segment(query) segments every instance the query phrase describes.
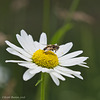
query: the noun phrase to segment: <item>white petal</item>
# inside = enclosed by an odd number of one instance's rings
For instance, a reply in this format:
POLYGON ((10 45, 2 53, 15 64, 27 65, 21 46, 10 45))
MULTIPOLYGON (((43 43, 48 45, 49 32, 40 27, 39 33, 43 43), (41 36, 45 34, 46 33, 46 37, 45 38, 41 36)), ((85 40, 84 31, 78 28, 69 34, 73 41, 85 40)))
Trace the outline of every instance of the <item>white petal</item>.
POLYGON ((50 73, 48 72, 53 71, 53 69, 44 68, 41 69, 43 73, 44 72, 50 73))
POLYGON ((21 36, 23 37, 27 37, 27 33, 25 32, 26 31, 22 29, 20 32, 21 32, 21 36))
POLYGON ((70 74, 63 71, 61 71, 56 68, 53 69, 58 73, 71 78, 76 78, 70 74))
POLYGON ((56 77, 52 74, 50 72, 50 75, 52 79, 57 86, 59 86, 60 83, 57 77, 56 77))
POLYGON ((77 56, 81 54, 82 53, 84 52, 80 50, 81 51, 77 51, 64 55, 64 56, 59 58, 59 60, 66 60, 77 56))
POLYGON ((42 50, 46 47, 48 46, 46 45, 44 45, 40 44, 40 49, 42 50))
POLYGON ((35 63, 31 62, 20 62, 22 63, 18 63, 18 65, 31 69, 33 69, 37 68, 37 65, 35 63))
POLYGON ((86 62, 82 62, 82 64, 88 64, 86 62))
POLYGON ((32 74, 30 73, 30 69, 29 69, 24 73, 23 77, 23 80, 27 81, 28 80, 32 78, 36 73, 32 74))
POLYGON ((29 40, 31 52, 34 51, 35 52, 36 51, 36 47, 35 47, 33 39, 31 35, 29 35, 29 38, 30 42, 29 40))
POLYGON ((36 51, 40 49, 41 49, 41 44, 38 42, 36 41, 34 42, 35 50, 36 51))
POLYGON ((84 67, 89 68, 89 66, 81 64, 77 64, 80 66, 84 67))
POLYGON ((41 34, 39 42, 42 44, 47 44, 47 37, 45 33, 43 31, 42 34, 41 34))
POLYGON ((25 49, 25 52, 26 50, 29 54, 30 52, 28 50, 29 48, 28 49, 29 45, 30 44, 27 45, 26 43, 28 42, 25 40, 26 39, 22 37, 18 34, 16 34, 16 37, 21 46, 25 49))
POLYGON ((83 62, 89 58, 87 57, 78 57, 76 58, 69 59, 67 60, 59 61, 59 65, 64 66, 72 66, 77 65, 83 62))
POLYGON ((18 52, 11 48, 7 48, 6 50, 10 53, 14 55, 18 56, 23 59, 28 61, 32 61, 32 59, 31 59, 27 57, 26 57, 18 52))
MULTIPOLYGON (((34 41, 31 35, 29 35, 23 30, 21 30, 21 36, 20 36, 23 41, 22 40, 23 44, 21 45, 23 45, 27 48, 28 46, 28 50, 26 51, 29 51, 32 55, 35 49, 34 45, 34 41), (24 45, 24 43, 25 43, 25 44, 24 45)), ((20 40, 19 39, 19 41, 20 41, 20 40)))
POLYGON ((30 72, 31 74, 38 73, 40 72, 42 68, 41 67, 37 67, 37 68, 30 70, 30 72))
POLYGON ((78 77, 78 78, 83 80, 83 77, 79 74, 74 74, 74 76, 78 77))
POLYGON ((64 81, 66 79, 64 77, 56 72, 51 72, 54 76, 64 81))
POLYGON ((22 36, 21 37, 18 33, 16 36, 18 41, 23 48, 24 48, 26 52, 30 53, 32 55, 35 51, 34 43, 33 43, 31 39, 30 41, 30 37, 28 35, 22 36))
POLYGON ((24 55, 27 57, 31 58, 31 55, 26 52, 21 48, 15 45, 8 41, 5 41, 7 45, 11 47, 11 48, 24 55))
POLYGON ((7 62, 18 63, 25 62, 25 61, 13 60, 7 60, 4 62, 9 63, 7 62))
POLYGON ((60 57, 67 53, 72 47, 73 46, 72 42, 68 43, 67 43, 64 45, 59 46, 59 48, 56 53, 57 56, 60 57))
POLYGON ((81 79, 83 79, 83 78, 80 74, 82 73, 78 71, 74 71, 70 69, 58 66, 59 67, 54 67, 58 70, 60 70, 64 72, 65 74, 65 72, 69 74, 71 74, 81 79))
POLYGON ((65 72, 69 74, 74 74, 72 75, 76 74, 80 74, 82 73, 78 71, 74 71, 68 68, 58 66, 56 67, 55 68, 61 71, 65 72))

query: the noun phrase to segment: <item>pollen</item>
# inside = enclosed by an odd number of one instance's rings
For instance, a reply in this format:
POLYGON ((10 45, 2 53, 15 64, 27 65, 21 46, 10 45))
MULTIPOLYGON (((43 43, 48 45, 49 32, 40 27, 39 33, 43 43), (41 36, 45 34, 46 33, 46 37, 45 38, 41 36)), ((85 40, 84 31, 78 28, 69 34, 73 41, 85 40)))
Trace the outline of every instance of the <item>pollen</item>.
POLYGON ((39 66, 46 68, 50 68, 49 69, 51 68, 52 69, 58 65, 59 64, 57 55, 53 52, 52 51, 48 51, 46 52, 43 50, 40 49, 38 50, 33 54, 32 58, 33 62, 39 66))

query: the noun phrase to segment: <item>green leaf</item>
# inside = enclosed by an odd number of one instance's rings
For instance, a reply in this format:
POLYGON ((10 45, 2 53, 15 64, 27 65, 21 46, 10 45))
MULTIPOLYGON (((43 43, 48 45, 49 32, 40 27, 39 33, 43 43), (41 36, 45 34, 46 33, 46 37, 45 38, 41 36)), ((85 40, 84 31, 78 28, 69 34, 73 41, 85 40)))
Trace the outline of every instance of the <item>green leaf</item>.
POLYGON ((41 78, 40 81, 39 79, 35 85, 36 86, 40 83, 42 82, 41 78))

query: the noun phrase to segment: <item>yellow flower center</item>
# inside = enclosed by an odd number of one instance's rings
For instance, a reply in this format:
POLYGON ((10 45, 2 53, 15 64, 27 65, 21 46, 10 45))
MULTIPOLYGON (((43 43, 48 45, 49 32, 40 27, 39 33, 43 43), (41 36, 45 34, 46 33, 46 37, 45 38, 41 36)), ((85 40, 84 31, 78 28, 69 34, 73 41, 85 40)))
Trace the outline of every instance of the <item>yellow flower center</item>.
POLYGON ((53 52, 52 51, 48 51, 46 52, 43 50, 40 49, 38 50, 33 54, 32 58, 34 63, 35 63, 39 66, 47 68, 53 68, 57 66, 59 64, 57 55, 53 52))

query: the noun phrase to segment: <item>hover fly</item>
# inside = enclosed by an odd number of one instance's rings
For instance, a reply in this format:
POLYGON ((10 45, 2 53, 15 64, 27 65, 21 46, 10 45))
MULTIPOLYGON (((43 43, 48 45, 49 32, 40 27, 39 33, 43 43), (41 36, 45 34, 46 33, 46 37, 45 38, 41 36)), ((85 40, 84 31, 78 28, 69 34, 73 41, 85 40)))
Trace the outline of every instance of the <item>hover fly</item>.
POLYGON ((50 44, 48 45, 43 49, 45 52, 50 51, 55 51, 56 52, 59 48, 59 46, 57 45, 52 45, 50 44))

